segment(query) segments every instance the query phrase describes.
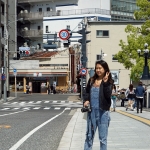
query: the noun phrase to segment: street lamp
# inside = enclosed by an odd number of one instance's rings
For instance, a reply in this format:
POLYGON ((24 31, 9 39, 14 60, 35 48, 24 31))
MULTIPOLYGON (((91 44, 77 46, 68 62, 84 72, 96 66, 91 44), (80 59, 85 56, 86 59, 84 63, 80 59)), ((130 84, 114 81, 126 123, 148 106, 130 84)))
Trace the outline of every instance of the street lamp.
POLYGON ((141 50, 139 49, 138 48, 137 52, 139 56, 140 57, 144 57, 145 58, 145 62, 143 70, 143 75, 142 73, 141 82, 142 80, 143 84, 147 85, 150 84, 150 76, 149 71, 148 60, 150 57, 148 46, 148 45, 146 42, 144 45, 145 49, 142 51, 145 53, 141 54, 141 50))

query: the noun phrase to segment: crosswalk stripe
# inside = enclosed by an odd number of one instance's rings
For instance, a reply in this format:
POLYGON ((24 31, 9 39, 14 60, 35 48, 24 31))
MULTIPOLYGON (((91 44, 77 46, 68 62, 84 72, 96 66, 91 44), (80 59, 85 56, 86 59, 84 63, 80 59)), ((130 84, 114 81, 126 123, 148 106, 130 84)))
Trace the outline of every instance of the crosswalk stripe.
POLYGON ((60 109, 60 107, 56 107, 53 109, 58 110, 60 109))
POLYGON ((43 103, 49 103, 51 101, 46 101, 43 103))
POLYGON ((40 107, 36 107, 32 109, 37 109, 35 110, 40 109, 40 107))
POLYGON ((26 102, 20 102, 20 104, 24 104, 26 102))
POLYGON ((19 102, 12 102, 14 103, 10 103, 13 104, 17 104, 19 102))
POLYGON ((21 109, 25 109, 29 110, 30 108, 29 107, 25 108, 27 107, 21 109))
POLYGON ((4 109, 0 109, 3 110, 7 110, 11 108, 2 108, 4 109))
POLYGON ((49 110, 50 108, 50 107, 46 107, 42 109, 49 110))
POLYGON ((65 110, 70 110, 72 108, 65 108, 65 110))
POLYGON ((43 101, 38 101, 35 103, 41 103, 43 101))
POLYGON ((9 104, 9 102, 5 102, 7 103, 2 103, 5 104, 9 104))
POLYGON ((15 110, 21 109, 19 108, 12 108, 15 110))
POLYGON ((57 103, 57 101, 53 101, 53 103, 57 103))
POLYGON ((65 101, 61 101, 61 103, 65 103, 65 101))
POLYGON ((82 102, 81 102, 77 102, 75 103, 82 104, 82 102))
POLYGON ((29 103, 34 103, 34 101, 30 101, 29 103))

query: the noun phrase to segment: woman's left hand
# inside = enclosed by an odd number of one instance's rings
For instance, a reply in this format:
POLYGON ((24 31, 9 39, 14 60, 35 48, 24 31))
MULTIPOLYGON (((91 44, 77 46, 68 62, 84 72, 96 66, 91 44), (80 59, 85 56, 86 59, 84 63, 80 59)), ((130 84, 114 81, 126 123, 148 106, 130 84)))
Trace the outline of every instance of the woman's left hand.
POLYGON ((107 72, 106 73, 106 74, 103 79, 104 82, 107 82, 108 80, 109 74, 111 73, 107 72))

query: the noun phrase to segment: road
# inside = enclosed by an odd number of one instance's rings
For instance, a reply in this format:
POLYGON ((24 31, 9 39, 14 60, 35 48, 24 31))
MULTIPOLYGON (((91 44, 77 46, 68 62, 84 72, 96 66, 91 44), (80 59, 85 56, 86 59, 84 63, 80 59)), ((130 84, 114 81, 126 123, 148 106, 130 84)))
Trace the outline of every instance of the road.
POLYGON ((20 94, 18 98, 5 103, 0 104, 0 150, 16 150, 14 149, 23 150, 57 150, 60 141, 65 129, 76 109, 82 107, 82 105, 79 101, 67 100, 71 95, 48 95, 34 94, 32 95, 20 94))

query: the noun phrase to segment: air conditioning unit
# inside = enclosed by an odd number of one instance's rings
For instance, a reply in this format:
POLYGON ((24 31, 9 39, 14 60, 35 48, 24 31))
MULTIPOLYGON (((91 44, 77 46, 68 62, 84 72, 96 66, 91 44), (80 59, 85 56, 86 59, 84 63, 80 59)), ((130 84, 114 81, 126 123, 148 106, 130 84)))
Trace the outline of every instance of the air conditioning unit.
POLYGON ((28 10, 24 10, 24 13, 28 13, 28 10))
POLYGON ((28 27, 25 27, 24 30, 27 31, 28 29, 28 27))

